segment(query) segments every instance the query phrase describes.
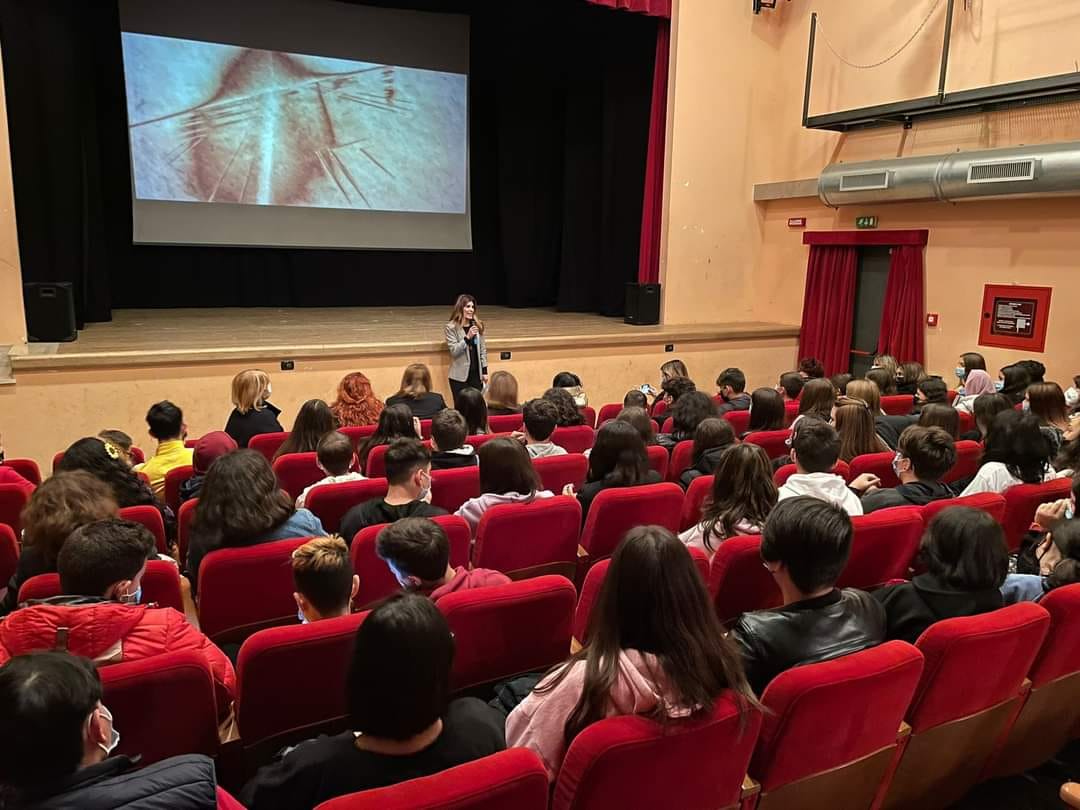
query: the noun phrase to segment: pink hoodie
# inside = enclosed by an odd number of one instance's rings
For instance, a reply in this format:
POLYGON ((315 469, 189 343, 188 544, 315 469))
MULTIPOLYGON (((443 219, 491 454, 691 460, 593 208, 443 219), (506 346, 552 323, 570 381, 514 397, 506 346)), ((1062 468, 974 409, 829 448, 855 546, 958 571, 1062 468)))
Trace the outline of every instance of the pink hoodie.
MULTIPOLYGON (((586 665, 584 661, 577 661, 561 683, 550 692, 539 694, 535 690, 508 715, 505 728, 507 747, 524 747, 534 750, 543 760, 550 781, 554 782, 565 756, 564 729, 566 721, 582 694, 586 665)), ((631 649, 620 652, 618 680, 610 697, 606 717, 652 713, 660 703, 669 717, 686 717, 692 710, 679 705, 663 671, 653 655, 631 649)), ((555 673, 541 681, 539 686, 555 677, 555 673)))
POLYGON ((518 503, 529 503, 536 499, 555 497, 552 492, 547 490, 540 490, 533 493, 526 494, 511 492, 503 494, 487 493, 466 501, 457 511, 456 515, 465 519, 469 526, 474 537, 483 514, 490 508, 496 505, 518 503))

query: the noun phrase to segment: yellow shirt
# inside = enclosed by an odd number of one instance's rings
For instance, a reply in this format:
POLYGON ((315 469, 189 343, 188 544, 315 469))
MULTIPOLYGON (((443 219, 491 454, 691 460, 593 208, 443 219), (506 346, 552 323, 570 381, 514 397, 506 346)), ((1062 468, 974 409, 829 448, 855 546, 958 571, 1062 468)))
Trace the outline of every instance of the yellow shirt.
POLYGON ((135 471, 144 473, 150 479, 150 483, 155 495, 159 498, 163 498, 166 473, 172 469, 193 464, 193 449, 185 447, 182 439, 159 442, 156 454, 142 464, 134 466, 135 471))

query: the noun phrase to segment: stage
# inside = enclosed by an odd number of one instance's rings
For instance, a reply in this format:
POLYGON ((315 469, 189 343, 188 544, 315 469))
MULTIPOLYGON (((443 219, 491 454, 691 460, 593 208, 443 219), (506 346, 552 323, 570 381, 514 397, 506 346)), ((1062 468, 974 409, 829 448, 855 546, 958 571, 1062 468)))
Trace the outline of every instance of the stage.
MULTIPOLYGON (((396 392, 404 366, 415 361, 430 365, 436 389, 449 396, 446 378, 448 359, 442 332, 450 307, 383 307, 115 310, 113 322, 89 324, 73 343, 37 343, 15 348, 9 357, 15 384, 0 386, 0 428, 8 455, 33 457, 42 463, 73 440, 109 427, 125 430, 142 446, 151 446, 143 417, 150 403, 167 398, 182 406, 191 435, 222 428, 230 410, 229 383, 235 372, 248 367, 265 368, 273 377, 273 402, 283 410, 281 421, 288 429, 299 406, 309 398, 333 399, 338 379, 356 369, 369 375, 377 395, 384 399, 396 392)), ((645 382, 659 383, 659 364, 674 357, 684 360, 701 388, 713 393, 716 374, 727 366, 743 367, 751 387, 776 384, 776 375, 795 366, 798 326, 761 322, 635 326, 593 314, 557 312, 553 310, 480 307, 486 330, 490 370, 507 369, 518 378, 522 400, 541 394, 557 371, 572 370, 582 377, 592 405, 620 401, 627 390, 645 382)))

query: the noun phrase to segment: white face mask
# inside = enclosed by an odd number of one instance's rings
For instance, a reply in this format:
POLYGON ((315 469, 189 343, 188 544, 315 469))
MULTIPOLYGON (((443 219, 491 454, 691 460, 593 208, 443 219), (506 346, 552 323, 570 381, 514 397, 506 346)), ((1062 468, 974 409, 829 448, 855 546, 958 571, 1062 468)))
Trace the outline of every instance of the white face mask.
POLYGON ((1068 389, 1064 392, 1067 405, 1070 407, 1074 407, 1078 404, 1080 404, 1080 391, 1074 386, 1068 389))
POLYGON ((120 739, 120 735, 113 723, 113 718, 110 711, 104 705, 100 705, 98 710, 100 715, 104 716, 109 721, 111 732, 109 744, 98 743, 98 745, 104 752, 108 756, 115 750, 119 743, 120 739))
POLYGON ((427 478, 427 484, 421 487, 420 491, 417 497, 420 500, 426 500, 431 492, 431 477, 429 473, 425 473, 425 477, 427 478))

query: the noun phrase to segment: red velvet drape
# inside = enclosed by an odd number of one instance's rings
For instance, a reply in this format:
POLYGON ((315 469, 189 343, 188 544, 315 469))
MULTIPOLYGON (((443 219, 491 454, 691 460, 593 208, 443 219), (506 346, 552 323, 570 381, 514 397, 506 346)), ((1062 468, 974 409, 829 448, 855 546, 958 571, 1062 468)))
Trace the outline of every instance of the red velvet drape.
POLYGON ((670 52, 670 21, 662 20, 658 24, 651 106, 649 138, 644 189, 638 279, 640 283, 659 283, 664 170, 665 166, 668 69, 670 52))
POLYGON ((671 18, 672 0, 588 0, 590 3, 607 7, 635 12, 660 17, 671 18))
POLYGON ((812 245, 810 251, 805 289, 799 351, 801 357, 815 357, 820 361, 829 375, 845 372, 849 369, 858 258, 858 249, 853 246, 812 245))
POLYGON ((891 355, 901 362, 908 361, 924 362, 925 353, 924 340, 924 284, 923 247, 914 245, 901 245, 893 248, 878 342, 878 352, 891 355))

